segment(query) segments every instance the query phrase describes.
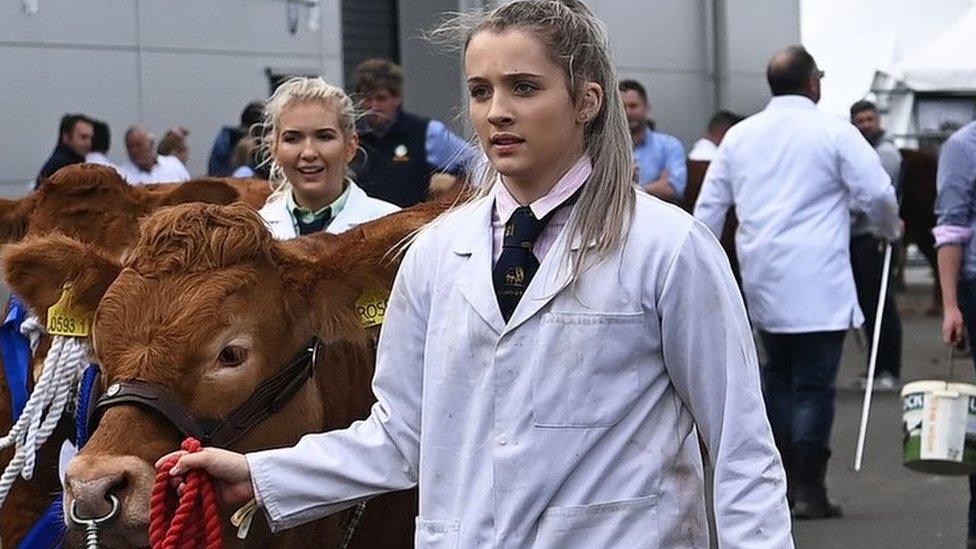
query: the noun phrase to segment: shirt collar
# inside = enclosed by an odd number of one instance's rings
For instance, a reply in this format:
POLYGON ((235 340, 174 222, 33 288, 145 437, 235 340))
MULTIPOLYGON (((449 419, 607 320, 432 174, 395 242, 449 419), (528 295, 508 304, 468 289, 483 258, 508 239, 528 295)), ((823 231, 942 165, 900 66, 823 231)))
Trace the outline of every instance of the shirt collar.
POLYGON ((816 105, 810 98, 800 95, 794 95, 773 96, 767 106, 767 109, 800 108, 815 109, 816 105))
MULTIPOLYGON (((580 189, 592 173, 592 165, 589 157, 584 155, 569 169, 549 192, 529 205, 536 219, 542 219, 572 196, 576 191, 580 189)), ((495 183, 495 214, 500 222, 507 223, 512 214, 520 205, 505 186, 500 177, 495 183)))
POLYGON ((313 212, 307 208, 298 205, 294 198, 293 189, 289 189, 286 195, 286 203, 289 214, 293 217, 300 217, 303 222, 308 223, 320 218, 327 213, 328 213, 333 220, 343 209, 348 199, 352 187, 347 179, 345 183, 345 188, 338 198, 330 204, 313 212))

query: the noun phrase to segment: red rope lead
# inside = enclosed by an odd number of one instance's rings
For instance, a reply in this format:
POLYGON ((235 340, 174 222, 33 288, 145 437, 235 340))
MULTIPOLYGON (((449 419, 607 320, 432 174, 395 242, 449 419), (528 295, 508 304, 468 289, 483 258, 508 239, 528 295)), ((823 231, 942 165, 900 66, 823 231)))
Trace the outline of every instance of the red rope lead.
MULTIPOLYGON (((170 486, 170 470, 177 462, 177 458, 170 458, 159 467, 151 498, 150 540, 152 549, 177 549, 192 548, 223 549, 223 535, 216 495, 210 477, 200 470, 192 470, 187 472, 182 495, 177 498, 176 490, 170 486)), ((191 453, 200 451, 201 443, 192 437, 186 439, 181 446, 183 450, 191 453)))

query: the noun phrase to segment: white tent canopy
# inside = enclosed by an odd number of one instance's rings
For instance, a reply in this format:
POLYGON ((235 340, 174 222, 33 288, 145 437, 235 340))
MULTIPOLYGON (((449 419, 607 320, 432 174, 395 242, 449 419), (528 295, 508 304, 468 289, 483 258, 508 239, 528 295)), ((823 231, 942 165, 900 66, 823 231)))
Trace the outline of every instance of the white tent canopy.
POLYGON ((921 138, 938 144, 956 128, 976 117, 976 4, 928 46, 916 51, 885 69, 876 71, 871 91, 882 112, 886 129, 899 146, 917 147, 923 144, 921 138))
POLYGON ((976 6, 975 6, 929 46, 914 53, 885 70, 881 71, 904 83, 906 87, 916 91, 965 91, 976 90, 976 6))

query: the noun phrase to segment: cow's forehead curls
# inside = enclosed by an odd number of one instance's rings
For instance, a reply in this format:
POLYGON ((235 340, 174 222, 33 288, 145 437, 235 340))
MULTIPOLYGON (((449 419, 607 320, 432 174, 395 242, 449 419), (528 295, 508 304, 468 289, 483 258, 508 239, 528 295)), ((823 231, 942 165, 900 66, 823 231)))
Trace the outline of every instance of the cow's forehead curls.
POLYGON ((254 261, 266 261, 276 264, 278 253, 274 240, 256 212, 245 204, 237 203, 229 206, 198 204, 187 204, 163 209, 146 218, 142 225, 139 240, 126 259, 124 265, 145 276, 195 273, 227 268, 254 261))
POLYGON ((56 192, 60 195, 69 194, 84 194, 94 190, 105 192, 115 191, 121 195, 127 194, 127 184, 114 169, 99 165, 91 164, 77 164, 63 168, 44 181, 38 192, 43 196, 49 193, 56 192))

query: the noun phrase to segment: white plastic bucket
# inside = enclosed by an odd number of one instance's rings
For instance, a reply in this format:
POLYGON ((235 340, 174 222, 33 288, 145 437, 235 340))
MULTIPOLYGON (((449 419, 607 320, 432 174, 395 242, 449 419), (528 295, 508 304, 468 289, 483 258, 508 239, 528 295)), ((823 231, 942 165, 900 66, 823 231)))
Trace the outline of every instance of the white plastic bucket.
POLYGON ((905 467, 922 472, 946 475, 963 475, 976 474, 976 385, 934 380, 926 380, 906 384, 901 391, 903 406, 903 459, 905 467))

